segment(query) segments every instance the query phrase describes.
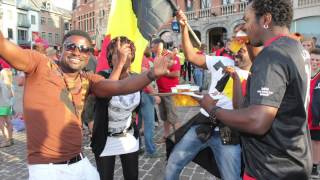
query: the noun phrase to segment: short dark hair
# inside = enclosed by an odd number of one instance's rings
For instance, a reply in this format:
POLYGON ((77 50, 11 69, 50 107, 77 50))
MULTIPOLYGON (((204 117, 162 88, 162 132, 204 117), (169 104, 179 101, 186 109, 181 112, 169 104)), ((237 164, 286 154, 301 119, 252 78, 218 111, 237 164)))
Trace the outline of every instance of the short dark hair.
POLYGON ((315 48, 311 50, 310 53, 311 54, 313 54, 320 55, 320 48, 315 48))
POLYGON ((164 46, 165 44, 164 40, 163 40, 159 38, 152 40, 151 44, 158 44, 162 43, 164 46))
POLYGON ((81 36, 85 38, 89 41, 91 47, 92 45, 92 41, 88 33, 80 30, 72 30, 70 31, 66 34, 65 34, 63 38, 63 42, 61 43, 64 43, 66 39, 72 36, 81 36))
POLYGON ((113 68, 112 65, 112 56, 114 52, 114 50, 117 44, 115 43, 117 43, 117 39, 120 38, 120 44, 122 44, 126 43, 130 44, 131 51, 133 56, 132 57, 134 60, 135 56, 135 52, 136 50, 134 44, 131 40, 124 36, 119 36, 121 37, 116 37, 111 40, 108 45, 106 50, 107 52, 107 57, 106 55, 107 61, 108 63, 111 68, 113 68))
POLYGON ((255 14, 258 19, 267 13, 270 13, 272 16, 272 23, 277 26, 285 26, 289 28, 290 28, 293 17, 293 9, 291 0, 250 0, 249 3, 252 3, 252 7, 255 11, 255 14))

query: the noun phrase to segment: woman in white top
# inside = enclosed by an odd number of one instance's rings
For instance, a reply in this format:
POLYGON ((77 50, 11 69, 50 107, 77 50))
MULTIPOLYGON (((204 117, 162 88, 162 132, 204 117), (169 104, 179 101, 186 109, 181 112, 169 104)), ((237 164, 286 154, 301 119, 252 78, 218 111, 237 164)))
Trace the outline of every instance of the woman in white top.
POLYGON ((13 84, 13 74, 11 69, 9 68, 3 68, 0 72, 0 128, 2 132, 5 139, 5 141, 1 142, 0 147, 0 148, 7 147, 13 145, 12 131, 13 131, 11 122, 10 121, 12 113, 12 109, 14 97, 13 84))
MULTIPOLYGON (((119 154, 122 163, 123 175, 125 180, 138 180, 138 158, 139 140, 137 131, 133 116, 131 116, 140 103, 140 92, 135 93, 118 96, 114 96, 108 99, 104 98, 104 99, 97 98, 95 106, 95 118, 92 139, 92 149, 95 155, 97 167, 100 175, 100 179, 104 180, 109 179, 107 180, 113 179, 114 174, 115 156, 119 154)), ((110 77, 108 72, 102 72, 98 73, 108 78, 113 80, 124 79, 132 75, 129 71, 130 66, 134 59, 135 52, 135 48, 132 42, 125 37, 119 37, 112 40, 107 47, 107 55, 108 63, 112 71, 110 77)))

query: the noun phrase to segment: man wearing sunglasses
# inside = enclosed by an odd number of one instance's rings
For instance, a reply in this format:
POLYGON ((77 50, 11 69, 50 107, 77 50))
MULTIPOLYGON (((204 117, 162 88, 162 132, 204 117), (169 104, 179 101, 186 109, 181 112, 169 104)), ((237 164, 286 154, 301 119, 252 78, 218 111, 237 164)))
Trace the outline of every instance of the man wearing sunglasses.
MULTIPOLYGON (((26 79, 24 95, 24 112, 27 131, 27 139, 29 179, 79 179, 98 180, 99 176, 96 170, 84 156, 81 152, 82 134, 81 114, 83 109, 84 101, 90 91, 99 97, 103 97, 127 94, 138 91, 160 76, 168 73, 168 62, 161 59, 156 60, 154 64, 154 69, 137 76, 118 81, 106 80, 102 77, 95 74, 81 71, 87 65, 92 44, 89 35, 82 31, 75 30, 67 33, 63 40, 63 46, 61 56, 59 62, 54 62, 47 57, 35 51, 29 50, 24 50, 5 39, 0 30, 0 55, 13 67, 26 73, 26 79)), ((118 48, 119 59, 128 57, 131 52, 129 44, 125 44, 118 48)))

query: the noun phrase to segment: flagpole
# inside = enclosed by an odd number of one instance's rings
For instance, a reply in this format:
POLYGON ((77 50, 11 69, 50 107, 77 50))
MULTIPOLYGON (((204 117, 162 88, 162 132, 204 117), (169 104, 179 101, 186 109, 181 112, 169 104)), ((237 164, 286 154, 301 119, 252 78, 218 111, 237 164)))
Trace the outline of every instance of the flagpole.
MULTIPOLYGON (((199 46, 199 47, 201 46, 201 42, 197 36, 188 23, 187 21, 186 24, 186 25, 189 31, 199 46)), ((179 10, 175 3, 171 0, 167 0, 171 6, 174 10, 175 12, 173 13, 175 13, 179 10)))

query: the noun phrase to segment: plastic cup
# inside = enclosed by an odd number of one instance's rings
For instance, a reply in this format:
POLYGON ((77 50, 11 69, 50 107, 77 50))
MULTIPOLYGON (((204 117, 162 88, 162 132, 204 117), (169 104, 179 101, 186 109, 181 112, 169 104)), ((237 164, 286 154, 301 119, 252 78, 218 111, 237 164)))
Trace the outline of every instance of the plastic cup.
POLYGON ((248 37, 246 33, 242 31, 238 31, 236 35, 232 40, 230 44, 229 50, 230 49, 233 53, 237 53, 246 42, 248 41, 248 37))

